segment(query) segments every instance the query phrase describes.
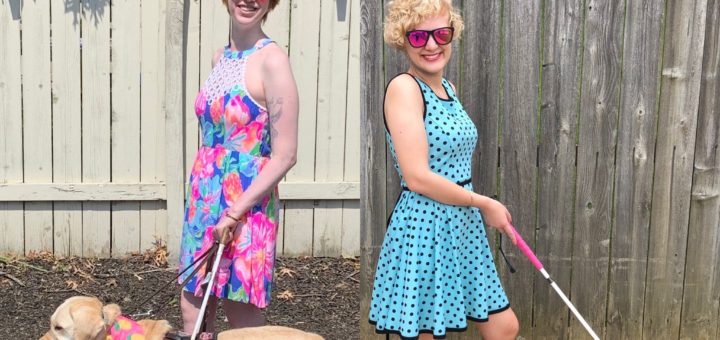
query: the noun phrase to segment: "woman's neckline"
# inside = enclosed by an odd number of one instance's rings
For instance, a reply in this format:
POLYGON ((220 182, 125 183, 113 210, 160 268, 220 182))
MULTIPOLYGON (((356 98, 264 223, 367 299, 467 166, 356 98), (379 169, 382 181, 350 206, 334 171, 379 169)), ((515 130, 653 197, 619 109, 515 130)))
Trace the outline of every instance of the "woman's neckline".
POLYGON ((420 77, 408 72, 405 72, 408 74, 429 88, 429 89, 438 100, 448 102, 452 102, 453 98, 450 94, 446 86, 445 85, 445 79, 441 77, 441 85, 444 91, 447 98, 443 98, 439 96, 431 86, 420 77))
POLYGON ((240 59, 244 58, 253 52, 263 47, 272 42, 271 38, 262 38, 257 41, 252 47, 246 49, 240 50, 233 49, 230 44, 226 45, 224 49, 224 56, 231 59, 240 59))

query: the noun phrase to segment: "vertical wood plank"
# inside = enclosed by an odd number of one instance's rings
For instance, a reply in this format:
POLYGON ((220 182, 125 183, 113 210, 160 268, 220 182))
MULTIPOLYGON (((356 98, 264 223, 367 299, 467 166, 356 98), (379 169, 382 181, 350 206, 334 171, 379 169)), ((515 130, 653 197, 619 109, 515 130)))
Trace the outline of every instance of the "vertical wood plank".
POLYGON ((382 30, 377 28, 382 26, 382 1, 361 1, 360 6, 360 50, 364 57, 360 61, 360 121, 362 127, 360 137, 360 165, 361 199, 360 203, 361 219, 361 243, 360 302, 360 339, 384 339, 387 337, 376 334, 372 325, 367 322, 376 265, 386 226, 386 157, 385 134, 382 116, 382 103, 384 83, 383 70, 383 45, 382 30))
MULTIPOLYGON (((345 127, 347 112, 347 97, 348 65, 350 22, 348 6, 338 7, 338 2, 334 0, 323 0, 321 4, 319 60, 318 80, 316 138, 315 155, 315 181, 342 181, 345 152, 345 127), (343 14, 338 12, 344 10, 343 14)), ((315 208, 313 256, 337 256, 341 254, 342 234, 342 200, 320 201, 315 208)))
POLYGON ((278 215, 278 227, 276 235, 276 257, 284 256, 284 234, 285 230, 284 226, 285 222, 285 209, 284 202, 280 200, 280 205, 281 209, 278 215))
POLYGON ((266 21, 263 25, 263 30, 268 36, 270 38, 287 52, 289 51, 290 25, 290 1, 280 1, 273 11, 269 13, 266 21))
MULTIPOLYGON (((22 149, 22 97, 21 72, 22 68, 21 55, 21 41, 19 9, 7 3, 0 11, 0 137, 0 157, 3 163, 0 167, 0 183, 23 182, 22 164, 23 160, 22 149)), ((17 241, 24 239, 23 202, 0 202, 0 252, 6 252, 20 254, 24 254, 24 243, 17 241)))
MULTIPOLYGON (((180 17, 178 19, 183 18, 183 28, 186 41, 187 48, 179 50, 179 52, 185 51, 185 57, 183 58, 185 70, 183 77, 185 86, 185 105, 182 107, 184 114, 181 116, 185 122, 179 126, 184 128, 184 136, 182 139, 184 147, 184 167, 183 176, 185 182, 189 181, 190 170, 194 162, 199 147, 200 137, 198 120, 194 110, 194 103, 200 87, 202 83, 205 79, 201 77, 200 71, 201 63, 211 64, 211 59, 201 60, 200 31, 201 27, 200 14, 200 2, 197 0, 184 0, 184 4, 187 14, 183 17, 183 12, 179 13, 180 17)), ((165 133, 178 133, 169 130, 165 133)), ((182 229, 182 224, 177 226, 177 228, 182 229)))
POLYGON ((209 75, 211 70, 213 56, 217 50, 225 46, 229 43, 230 29, 230 18, 227 9, 222 1, 208 0, 201 0, 200 3, 200 60, 200 81, 204 82, 209 75))
MULTIPOLYGON (((351 9, 349 14, 350 26, 348 63, 346 71, 348 75, 346 89, 347 87, 346 118, 345 128, 344 171, 343 177, 346 182, 360 182, 360 176, 360 128, 360 84, 361 80, 360 75, 360 0, 349 0, 351 9)), ((360 208, 358 200, 345 200, 343 204, 343 216, 342 227, 343 231, 341 248, 343 256, 360 256, 360 208)))
POLYGON ((707 0, 687 1, 668 0, 667 7, 660 103, 659 108, 650 232, 643 332, 643 338, 650 339, 676 337, 679 333, 682 297, 682 285, 685 267, 692 177, 687 175, 692 173, 698 112, 707 0))
MULTIPOLYGON (((158 183, 165 182, 166 152, 164 113, 165 81, 164 77, 165 63, 165 22, 166 14, 164 1, 150 2, 146 1, 141 3, 141 67, 142 81, 140 87, 140 108, 141 112, 140 141, 140 181, 145 183, 158 183)), ((140 250, 151 248, 156 240, 167 241, 166 203, 161 201, 140 202, 140 250)), ((182 152, 182 145, 176 145, 173 152, 182 152)), ((182 226, 174 226, 175 230, 182 226)))
MULTIPOLYGON (((110 133, 111 117, 110 96, 111 92, 110 83, 110 13, 111 9, 103 7, 107 4, 99 0, 84 5, 82 16, 82 151, 82 176, 84 182, 98 183, 109 182, 111 178, 110 170, 110 133)), ((110 202, 83 202, 83 256, 88 257, 99 256, 106 257, 110 255, 111 239, 110 202)))
POLYGON ((708 0, 699 102, 696 135, 688 233, 688 244, 683 291, 680 331, 680 339, 716 339, 716 331, 718 327, 718 308, 720 297, 720 269, 716 264, 720 254, 720 193, 720 126, 720 78, 717 73, 720 68, 720 0, 708 0))
MULTIPOLYGON (((540 54, 540 22, 541 14, 539 2, 516 1, 505 1, 504 10, 505 25, 504 30, 505 51, 503 56, 505 61, 502 115, 502 148, 500 168, 501 193, 500 198, 507 206, 517 230, 534 246, 536 194, 537 121, 540 54)), ((531 265, 516 251, 511 251, 508 257, 514 260, 519 270, 511 276, 504 266, 497 266, 512 307, 520 322, 520 336, 533 338, 532 319, 532 306, 526 301, 532 301, 532 281, 536 274, 531 265)), ((487 228, 489 237, 493 237, 497 233, 491 228, 487 228)))
MULTIPOLYGON (((53 183, 81 182, 81 147, 81 75, 80 24, 79 20, 81 8, 79 1, 68 4, 57 1, 51 2, 52 24, 52 107, 53 183)), ((54 236, 54 254, 60 256, 78 256, 82 254, 82 204, 78 202, 54 202, 53 216, 54 236)))
MULTIPOLYGON (((166 159, 167 207, 167 243, 170 261, 176 264, 179 259, 180 236, 182 231, 184 198, 184 166, 183 157, 184 133, 183 128, 185 108, 191 108, 195 105, 188 106, 183 104, 183 99, 187 100, 183 95, 183 84, 190 84, 192 74, 188 73, 187 82, 183 82, 184 78, 183 74, 184 52, 183 38, 185 34, 184 13, 192 14, 194 0, 166 0, 165 33, 165 63, 164 67, 165 83, 164 97, 165 101, 166 159)), ((189 62, 185 65, 190 66, 189 62)))
MULTIPOLYGON (((538 210, 535 252, 561 288, 567 291, 570 287, 572 244, 568 241, 573 229, 573 212, 575 188, 575 149, 577 130, 578 101, 580 94, 580 77, 583 6, 581 2, 560 0, 545 2, 542 72, 542 100, 540 118, 540 141, 538 157, 538 210)), ((533 336, 540 339, 567 338, 568 315, 566 306, 547 282, 536 277, 534 283, 533 336)))
MULTIPOLYGON (((111 163, 112 183, 137 183, 140 179, 140 144, 141 50, 141 13, 139 0, 117 0, 112 3, 112 41, 111 52, 112 56, 111 111, 111 163)), ((111 256, 118 257, 140 249, 140 202, 112 202, 111 207, 111 256)))
POLYGON ((652 199, 652 176, 655 154, 656 111, 659 87, 660 55, 660 42, 664 3, 655 1, 628 1, 627 6, 623 51, 622 84, 615 171, 615 191, 613 225, 611 239, 611 250, 606 339, 641 339, 647 254, 648 232, 652 199))
MULTIPOLYGON (((300 117, 298 127, 301 132, 298 137, 298 162, 288 173, 286 177, 287 181, 314 181, 315 169, 316 126, 317 116, 319 44, 320 28, 320 11, 316 3, 294 0, 292 4, 291 17, 290 61, 297 82, 300 101, 299 106, 299 113, 300 117)), ((285 215, 285 242, 284 249, 286 255, 310 255, 314 246, 306 247, 307 243, 313 241, 313 202, 306 201, 290 202, 285 203, 287 211, 285 215)))
MULTIPOLYGON (((610 238, 613 194, 614 162, 621 81, 623 24, 624 18, 624 5, 618 2, 587 1, 586 6, 582 90, 580 106, 575 213, 575 222, 573 247, 571 295, 576 306, 597 334, 604 335, 608 279, 608 258, 610 254, 610 238)), ((570 338, 590 338, 580 323, 573 319, 570 324, 570 338)))
MULTIPOLYGON (((36 1, 31 2, 23 2, 21 16, 26 19, 22 21, 22 75, 23 88, 22 92, 23 104, 23 164, 24 182, 29 183, 48 182, 52 181, 52 142, 51 138, 52 120, 47 118, 52 115, 51 103, 50 52, 50 8, 46 4, 36 1)), ((25 207, 25 251, 53 251, 52 210, 52 202, 26 202, 25 207)))
MULTIPOLYGON (((451 45, 452 49, 451 55, 451 59, 445 69, 444 76, 445 78, 456 86, 456 90, 460 91, 461 84, 462 62, 462 53, 461 53, 463 44, 462 40, 454 39, 451 45)), ((462 14, 462 0, 452 0, 453 7, 457 9, 462 14)))
MULTIPOLYGON (((465 32, 461 42, 463 46, 461 59, 463 64, 460 93, 463 106, 477 127, 479 138, 473 158, 473 187, 476 192, 488 196, 497 196, 497 184, 498 160, 500 93, 502 80, 500 75, 501 67, 501 0, 490 1, 466 1, 463 8, 465 27, 465 32), (472 48, 475 46, 485 46, 486 48, 472 48)), ((495 239, 492 234, 488 233, 488 241, 494 250, 495 239)))

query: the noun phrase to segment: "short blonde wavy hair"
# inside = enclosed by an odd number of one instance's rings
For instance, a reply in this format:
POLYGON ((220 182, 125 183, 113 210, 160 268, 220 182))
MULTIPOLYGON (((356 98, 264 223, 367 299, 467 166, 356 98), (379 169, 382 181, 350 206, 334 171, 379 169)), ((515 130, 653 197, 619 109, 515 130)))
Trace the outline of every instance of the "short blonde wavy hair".
POLYGON ((402 49, 406 41, 406 33, 417 25, 428 19, 440 14, 444 12, 449 13, 449 20, 450 24, 454 29, 453 39, 459 39, 461 35, 464 25, 463 20, 460 14, 453 6, 451 0, 393 0, 388 3, 384 29, 384 39, 387 44, 397 49, 402 49))

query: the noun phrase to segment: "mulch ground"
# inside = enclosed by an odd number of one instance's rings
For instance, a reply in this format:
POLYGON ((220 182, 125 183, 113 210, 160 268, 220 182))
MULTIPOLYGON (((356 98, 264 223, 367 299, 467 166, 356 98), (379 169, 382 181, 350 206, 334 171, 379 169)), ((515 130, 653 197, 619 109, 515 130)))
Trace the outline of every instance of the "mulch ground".
MULTIPOLYGON (((56 308, 67 298, 78 295, 96 296, 105 303, 117 303, 126 313, 164 284, 176 276, 176 268, 168 268, 164 247, 144 253, 133 255, 123 259, 56 258, 46 253, 32 254, 22 259, 0 256, 0 339, 37 339, 49 329, 49 319, 56 308)), ((267 324, 287 326, 317 333, 328 339, 359 339, 359 274, 359 263, 358 259, 305 257, 301 258, 278 258, 276 266, 276 285, 273 291, 273 300, 265 312, 267 324)), ((154 310, 153 314, 139 319, 167 319, 175 328, 181 325, 179 306, 179 286, 171 284, 143 307, 141 311, 154 310)), ((228 328, 224 313, 219 310, 216 323, 220 331, 228 328)))

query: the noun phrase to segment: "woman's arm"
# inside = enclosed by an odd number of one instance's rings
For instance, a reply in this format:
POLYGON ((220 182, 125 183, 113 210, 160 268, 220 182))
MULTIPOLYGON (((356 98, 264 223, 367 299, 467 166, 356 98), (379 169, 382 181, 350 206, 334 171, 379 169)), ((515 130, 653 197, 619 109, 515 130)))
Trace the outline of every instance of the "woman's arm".
POLYGON ((500 203, 488 197, 467 190, 442 176, 435 173, 429 168, 428 155, 428 146, 423 117, 424 108, 422 95, 415 80, 410 76, 403 75, 393 79, 388 87, 384 105, 386 122, 395 148, 400 168, 409 189, 439 202, 450 205, 473 206, 479 208, 482 212, 486 223, 509 235, 514 243, 514 234, 507 232, 511 222, 511 216, 505 207, 500 203))
MULTIPOLYGON (((297 89, 288 58, 279 48, 278 51, 270 51, 263 63, 262 76, 267 108, 272 153, 270 159, 249 186, 227 211, 231 216, 239 219, 265 196, 272 191, 296 162, 298 127, 298 117, 299 103, 297 89)), ((233 226, 236 222, 229 218, 223 217, 216 227, 216 231, 225 226, 233 226)), ((216 237, 226 242, 230 239, 217 237, 223 233, 219 231, 216 237)))

